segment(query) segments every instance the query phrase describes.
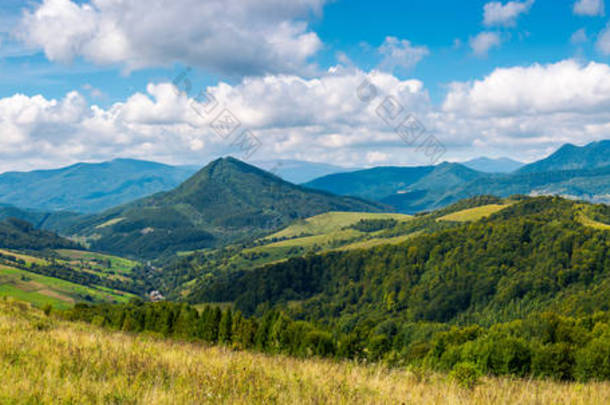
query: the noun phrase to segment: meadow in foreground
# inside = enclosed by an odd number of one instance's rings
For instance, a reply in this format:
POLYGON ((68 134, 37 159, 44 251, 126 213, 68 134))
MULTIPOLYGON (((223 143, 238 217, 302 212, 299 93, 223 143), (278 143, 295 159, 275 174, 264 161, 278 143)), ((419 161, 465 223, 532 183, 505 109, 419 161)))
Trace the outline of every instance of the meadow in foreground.
POLYGON ((219 347, 210 347, 140 335, 136 336, 117 332, 111 332, 80 323, 72 323, 48 317, 28 304, 3 299, 0 303, 0 385, 0 403, 119 403, 134 404, 221 403, 314 403, 461 404, 601 404, 610 401, 610 383, 562 383, 547 381, 485 378, 471 390, 461 388, 445 375, 386 369, 381 366, 319 360, 302 360, 285 357, 233 351, 219 347))

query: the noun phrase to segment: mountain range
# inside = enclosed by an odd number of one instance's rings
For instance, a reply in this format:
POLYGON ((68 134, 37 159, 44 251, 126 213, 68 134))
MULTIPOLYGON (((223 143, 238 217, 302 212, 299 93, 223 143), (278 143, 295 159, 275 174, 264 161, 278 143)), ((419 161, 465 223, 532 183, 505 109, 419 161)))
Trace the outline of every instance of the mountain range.
MULTIPOLYGON (((0 174, 0 202, 22 208, 43 211, 68 211, 84 213, 97 213, 159 192, 173 189, 198 171, 202 167, 189 165, 173 166, 154 162, 130 159, 116 159, 111 161, 96 163, 80 163, 62 168, 50 170, 39 170, 28 172, 9 172, 0 174)), ((258 167, 273 173, 287 181, 297 184, 303 183, 325 175, 352 170, 347 168, 327 164, 294 160, 267 160, 253 163, 258 167)))
POLYGON ((322 191, 308 189, 285 181, 274 175, 233 158, 229 157, 215 160, 173 190, 156 194, 97 214, 82 217, 64 233, 81 237, 96 250, 141 257, 153 257, 163 253, 204 248, 265 234, 284 226, 295 220, 330 211, 349 211, 380 212, 391 208, 378 202, 368 202, 357 198, 336 196, 322 191))
POLYGON ((582 199, 595 202, 610 202, 610 141, 602 141, 579 147, 571 145, 565 145, 547 158, 524 166, 514 172, 506 174, 477 171, 458 163, 443 163, 437 166, 406 167, 380 167, 353 172, 329 175, 309 182, 306 186, 342 195, 350 195, 380 201, 391 206, 399 212, 412 213, 439 208, 463 199, 485 194, 507 197, 514 194, 539 195, 559 195, 574 199, 582 199))

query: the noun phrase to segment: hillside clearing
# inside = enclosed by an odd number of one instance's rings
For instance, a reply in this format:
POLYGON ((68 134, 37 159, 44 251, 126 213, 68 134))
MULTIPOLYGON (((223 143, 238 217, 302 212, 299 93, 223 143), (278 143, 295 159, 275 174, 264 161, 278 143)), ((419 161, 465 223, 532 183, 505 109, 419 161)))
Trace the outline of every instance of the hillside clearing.
POLYGON ((488 216, 510 206, 510 204, 491 204, 483 206, 467 209, 449 214, 441 217, 436 220, 438 221, 443 221, 466 222, 476 221, 488 216))

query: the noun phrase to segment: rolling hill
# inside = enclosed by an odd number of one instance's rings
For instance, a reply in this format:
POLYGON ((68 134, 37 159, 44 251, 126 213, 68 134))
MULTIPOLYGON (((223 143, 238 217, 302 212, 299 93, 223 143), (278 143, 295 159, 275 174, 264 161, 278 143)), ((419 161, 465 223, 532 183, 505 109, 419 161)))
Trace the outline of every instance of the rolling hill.
POLYGON ((135 201, 99 214, 85 217, 68 232, 86 238, 94 250, 151 258, 163 253, 206 248, 242 239, 251 239, 280 228, 297 219, 331 211, 353 211, 378 212, 389 208, 380 203, 374 203, 350 197, 341 197, 291 184, 267 172, 230 157, 215 160, 175 189, 135 201))
POLYGON ((0 201, 14 206, 41 211, 72 211, 86 213, 94 213, 149 195, 174 188, 196 171, 195 167, 185 166, 177 167, 151 162, 128 159, 118 159, 101 163, 81 163, 55 170, 43 170, 28 172, 10 172, 0 175, 0 201))
POLYGON ((74 242, 63 238, 51 232, 35 229, 33 225, 20 219, 14 218, 7 218, 0 222, 0 248, 13 248, 37 250, 48 249, 71 248, 77 248, 80 246, 74 242))
POLYGON ((499 209, 489 209, 485 217, 468 224, 459 225, 472 210, 463 210, 452 218, 445 215, 438 217, 442 222, 454 220, 457 225, 440 231, 416 236, 401 244, 344 252, 332 252, 319 255, 292 259, 219 279, 214 283, 201 284, 202 290, 193 289, 192 299, 215 302, 234 301, 239 309, 251 314, 261 303, 283 306, 286 300, 297 300, 301 305, 289 308, 297 318, 313 313, 322 314, 332 323, 341 318, 356 320, 398 318, 411 321, 454 322, 472 322, 507 321, 541 311, 551 310, 568 315, 584 315, 609 310, 610 265, 606 252, 610 244, 610 233, 599 224, 610 224, 610 211, 606 205, 583 204, 555 197, 524 198, 499 209), (392 292, 392 305, 388 305, 388 295, 392 292), (359 291, 356 297, 349 291, 359 291))

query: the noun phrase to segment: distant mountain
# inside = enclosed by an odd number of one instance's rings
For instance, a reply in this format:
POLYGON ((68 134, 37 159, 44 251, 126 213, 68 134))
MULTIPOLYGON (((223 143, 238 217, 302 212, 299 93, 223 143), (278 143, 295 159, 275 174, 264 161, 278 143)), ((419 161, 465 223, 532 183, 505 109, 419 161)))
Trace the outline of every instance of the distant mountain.
POLYGON ((599 168, 610 165, 610 140, 603 140, 605 141, 594 142, 582 147, 569 144, 564 145, 555 152, 546 158, 525 166, 518 170, 519 173, 537 173, 541 172, 599 168))
POLYGON ((485 157, 482 157, 474 159, 461 163, 465 166, 474 170, 487 173, 509 173, 513 172, 517 170, 525 165, 524 163, 513 160, 509 158, 501 158, 493 159, 485 157))
POLYGON ((361 170, 351 172, 328 175, 303 184, 308 187, 329 192, 340 195, 349 195, 374 200, 379 200, 389 195, 399 192, 429 174, 434 170, 434 166, 406 167, 396 167, 388 166, 361 170))
POLYGON ((450 194, 445 196, 447 202, 451 203, 462 199, 484 194, 491 194, 501 197, 505 197, 516 194, 522 194, 534 196, 545 195, 557 195, 572 199, 580 199, 598 203, 610 203, 610 165, 603 168, 574 170, 563 170, 543 172, 525 173, 518 172, 510 175, 498 175, 477 179, 454 190, 450 194))
POLYGON ((81 163, 55 170, 43 170, 28 172, 10 172, 0 175, 0 201, 14 206, 45 211, 73 211, 87 213, 98 212, 158 192, 172 189, 196 172, 197 168, 188 166, 177 167, 151 162, 127 159, 119 159, 108 162, 98 163, 81 163))
POLYGON ((267 172, 233 158, 215 160, 172 191, 159 193, 104 212, 86 217, 69 232, 87 238, 93 249, 141 257, 153 257, 162 253, 198 249, 247 238, 252 239, 288 224, 296 219, 303 218, 330 211, 360 211, 375 212, 390 208, 381 204, 348 197, 341 197, 295 185, 267 172))
POLYGON ((357 170, 354 168, 348 168, 322 163, 310 162, 295 160, 276 159, 276 160, 263 161, 253 162, 254 165, 264 170, 272 173, 285 180, 295 184, 301 184, 326 175, 350 171, 357 170))
POLYGON ((306 186, 323 190, 337 194, 355 196, 380 201, 393 207, 401 212, 412 213, 446 205, 443 200, 445 194, 468 183, 473 180, 488 175, 476 171, 457 163, 443 163, 437 166, 405 167, 380 167, 352 172, 326 176, 305 184, 306 186))

